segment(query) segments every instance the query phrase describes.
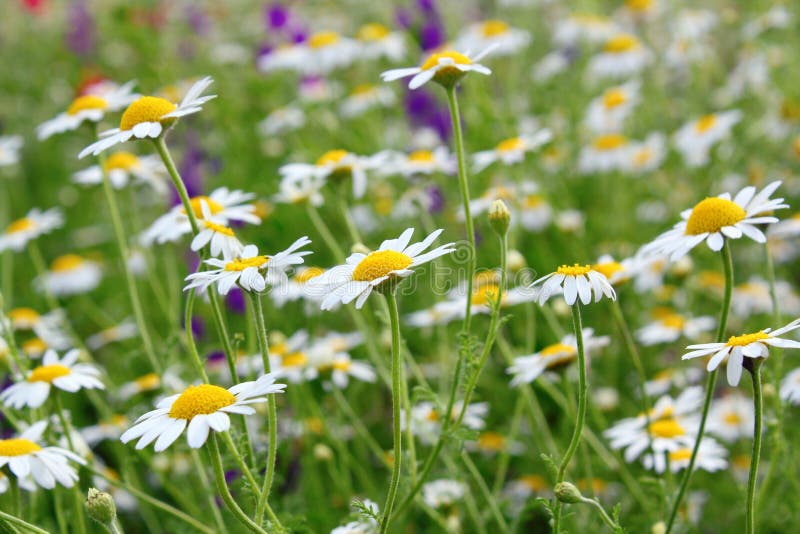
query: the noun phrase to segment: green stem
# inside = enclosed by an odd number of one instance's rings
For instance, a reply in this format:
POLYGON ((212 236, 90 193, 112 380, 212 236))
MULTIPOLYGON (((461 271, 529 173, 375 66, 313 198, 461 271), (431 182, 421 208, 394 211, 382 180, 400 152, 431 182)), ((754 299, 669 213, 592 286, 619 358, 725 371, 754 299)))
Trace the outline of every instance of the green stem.
POLYGON ((27 532, 31 532, 37 534, 49 534, 47 530, 40 528, 17 517, 2 511, 0 511, 0 519, 1 519, 15 526, 25 530, 27 532))
MULTIPOLYGON (((581 438, 586 412, 588 388, 586 366, 582 333, 582 323, 579 303, 575 302, 572 307, 573 327, 577 343, 579 374, 578 409, 572 438, 558 468, 556 486, 564 481, 567 468, 579 444, 581 438)), ((560 500, 556 506, 554 521, 554 533, 559 534, 562 508, 560 500)))
POLYGON ((761 367, 762 361, 759 359, 752 359, 753 365, 752 376, 754 400, 754 426, 753 443, 747 490, 746 521, 746 530, 747 534, 754 534, 756 521, 755 516, 755 494, 759 461, 761 452, 762 434, 763 401, 761 377, 761 367))
MULTIPOLYGON (((271 394, 267 398, 268 410, 268 450, 266 462, 266 473, 256 509, 257 522, 261 523, 265 510, 277 529, 283 530, 282 525, 268 503, 269 496, 274 478, 277 455, 277 411, 275 395, 271 394)), ((256 326, 258 341, 265 373, 271 373, 267 332, 264 320, 262 304, 259 295, 248 293, 251 303, 252 316, 256 326)))
POLYGON ((491 491, 472 460, 469 456, 466 450, 462 449, 461 454, 462 460, 464 464, 486 500, 492 514, 502 532, 508 532, 508 526, 503 516, 491 491))
POLYGON ((322 238, 334 256, 337 263, 344 263, 345 257, 340 248, 339 244, 322 219, 316 207, 309 202, 305 204, 307 214, 311 220, 316 229, 320 234, 322 238))
MULTIPOLYGON (((227 529, 214 496, 211 492, 207 492, 208 506, 212 513, 218 532, 223 533, 227 533, 227 529)), ((206 470, 202 463, 197 449, 190 449, 193 462, 203 488, 210 488, 211 486, 206 470)))
POLYGON ((342 186, 336 195, 338 197, 337 202, 353 245, 362 242, 360 234, 351 216, 347 206, 344 186, 342 186))
POLYGON ((184 319, 187 344, 194 365, 197 371, 204 383, 210 383, 204 366, 197 350, 192 329, 192 318, 196 294, 194 287, 187 293, 187 299, 184 319))
POLYGON ((257 500, 260 496, 260 491, 253 475, 236 446, 229 432, 222 432, 220 434, 228 449, 231 453, 251 488, 251 490, 256 498, 257 500))
MULTIPOLYGON (((124 227, 112 185, 105 169, 106 156, 102 152, 98 157, 98 163, 101 173, 104 191, 108 205, 111 220, 125 278, 128 292, 132 307, 136 324, 143 343, 143 347, 153 369, 160 374, 163 370, 156 355, 147 325, 144 318, 144 314, 135 279, 128 265, 129 252, 124 227)), ((96 134, 96 124, 94 128, 96 134)))
POLYGON ((223 501, 234 516, 246 527, 251 531, 256 533, 267 534, 267 532, 245 514, 233 498, 227 485, 222 460, 216 436, 213 432, 209 439, 209 454, 213 467, 217 489, 220 493, 223 501))
MULTIPOLYGON (((696 439, 689 464, 685 471, 676 497, 672 507, 665 534, 669 534, 673 528, 679 509, 688 487, 693 470, 696 458, 703 436, 706 422, 714 390, 718 369, 709 373, 706 385, 706 393, 696 439)), ((725 290, 716 339, 718 343, 723 341, 727 324, 733 285, 733 267, 729 241, 725 239, 722 251, 722 257, 725 280, 725 290)))
POLYGON ((602 520, 608 527, 616 532, 617 531, 621 530, 621 528, 607 513, 601 504, 595 499, 583 498, 582 501, 583 503, 591 505, 597 510, 600 515, 602 520))
POLYGON ((402 457, 401 410, 401 372, 400 367, 401 363, 400 352, 400 326, 398 309, 395 292, 392 290, 386 294, 391 326, 392 340, 392 393, 393 415, 393 461, 391 481, 384 508, 384 512, 381 522, 381 534, 388 532, 392 516, 392 511, 398 488, 401 469, 402 457))

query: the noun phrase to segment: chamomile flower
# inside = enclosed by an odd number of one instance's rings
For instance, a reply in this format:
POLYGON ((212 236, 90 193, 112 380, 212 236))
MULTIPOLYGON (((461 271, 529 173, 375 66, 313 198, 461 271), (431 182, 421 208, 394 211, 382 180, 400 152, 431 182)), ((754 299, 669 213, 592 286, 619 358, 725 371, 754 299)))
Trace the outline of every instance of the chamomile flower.
POLYGON ((394 153, 381 170, 382 174, 388 175, 399 174, 407 178, 419 175, 428 175, 436 173, 453 174, 457 169, 457 163, 447 148, 442 145, 431 150, 425 149, 414 150, 408 153, 394 153))
POLYGON ((66 296, 90 292, 97 287, 102 279, 102 269, 99 263, 76 254, 68 254, 57 257, 52 262, 48 271, 37 277, 34 282, 39 291, 48 292, 55 296, 66 296))
POLYGON ((78 157, 82 158, 90 154, 97 155, 114 145, 125 142, 131 139, 154 139, 158 138, 181 117, 201 111, 203 104, 216 97, 216 95, 200 96, 213 81, 211 77, 205 77, 195 83, 187 92, 178 106, 164 98, 153 96, 142 96, 130 104, 125 110, 122 115, 119 127, 100 133, 101 139, 90 145, 81 151, 78 157))
POLYGON ((781 382, 780 395, 782 400, 794 405, 800 405, 800 368, 795 368, 786 374, 786 375, 781 382))
POLYGON ((616 133, 609 133, 595 137, 592 142, 581 149, 578 162, 578 170, 583 174, 610 172, 624 169, 629 160, 631 142, 626 136, 616 133))
POLYGON ((613 36, 606 41, 601 52, 592 57, 587 68, 589 75, 594 78, 622 78, 631 76, 640 72, 653 61, 652 52, 642 44, 638 37, 627 33, 621 33, 613 36))
POLYGON ((216 218, 212 215, 207 201, 201 201, 202 220, 197 222, 200 226, 200 230, 192 240, 190 248, 196 252, 207 246, 208 246, 212 257, 217 257, 222 256, 223 259, 232 259, 238 256, 242 253, 244 246, 234 234, 233 230, 223 223, 216 221, 222 221, 222 218, 216 218))
POLYGON ((624 122, 639 102, 640 98, 640 81, 635 80, 609 88, 601 95, 591 101, 583 121, 585 126, 592 132, 599 133, 619 132, 622 128, 624 122))
POLYGON ((754 411, 752 399, 747 398, 737 392, 733 392, 715 400, 710 409, 707 427, 707 431, 727 442, 733 442, 740 438, 752 438, 753 434, 754 411))
MULTIPOLYGON (((740 317, 746 318, 756 314, 768 314, 772 312, 772 299, 768 283, 760 278, 754 277, 744 283, 734 286, 731 304, 731 312, 740 317)), ((788 281, 778 280, 775 284, 775 290, 780 300, 780 308, 783 313, 794 315, 800 314, 800 297, 792 285, 788 281)))
POLYGON ((138 333, 138 329, 136 323, 131 319, 126 319, 118 324, 107 328, 97 333, 90 336, 86 339, 86 344, 89 349, 96 350, 108 344, 136 337, 138 333))
POLYGON ((604 296, 616 301, 616 293, 606 277, 599 272, 594 270, 588 265, 573 264, 573 266, 565 265, 560 266, 557 271, 549 274, 535 281, 532 286, 541 285, 538 301, 541 306, 552 296, 563 292, 565 302, 571 306, 579 299, 585 306, 592 301, 592 292, 594 296, 594 301, 597 302, 604 296))
POLYGON ((74 173, 72 177, 73 182, 83 185, 95 185, 103 183, 103 172, 108 176, 110 182, 115 189, 121 189, 134 181, 148 185, 161 195, 168 192, 167 181, 167 171, 159 157, 155 155, 138 156, 130 152, 124 151, 116 151, 107 158, 102 166, 96 165, 74 173))
POLYGON ((691 167, 696 167, 704 165, 709 162, 709 154, 714 145, 730 135, 732 128, 743 118, 740 110, 731 110, 724 112, 708 114, 690 121, 683 125, 673 136, 673 141, 676 148, 682 155, 686 164, 691 167))
POLYGON ((319 267, 300 267, 297 271, 295 275, 288 279, 287 283, 274 286, 270 292, 270 296, 277 307, 283 307, 287 302, 291 302, 299 300, 303 298, 308 298, 313 302, 319 304, 319 299, 313 299, 305 289, 305 285, 311 280, 323 274, 325 270, 319 267))
POLYGON ((292 106, 288 106, 275 109, 264 119, 258 123, 258 130, 261 135, 268 137, 277 136, 300 129, 306 124, 306 119, 304 111, 300 107, 292 106))
POLYGON ((485 49, 493 46, 493 54, 500 56, 512 55, 527 47, 531 40, 531 36, 528 31, 512 27, 502 20, 488 20, 471 25, 456 38, 454 47, 458 49, 485 49))
POLYGON ((424 484, 422 488, 422 498, 426 505, 434 509, 451 506, 464 497, 467 487, 463 482, 447 479, 439 479, 424 484))
POLYGON ((711 356, 706 366, 708 371, 714 371, 722 362, 726 361, 727 378, 730 385, 734 386, 738 385, 742 372, 745 357, 753 359, 758 358, 767 358, 769 354, 769 347, 788 348, 800 348, 800 342, 779 337, 783 334, 800 328, 800 319, 796 319, 783 327, 773 331, 769 328, 756 332, 730 337, 726 343, 712 343, 691 345, 686 348, 691 350, 682 356, 684 360, 700 357, 711 356))
POLYGON ((5 405, 18 409, 25 407, 38 408, 47 400, 52 387, 68 392, 73 393, 81 389, 105 389, 99 378, 101 372, 91 364, 77 363, 80 354, 77 349, 71 349, 61 359, 54 350, 47 350, 42 360, 42 364, 30 371, 23 380, 17 382, 0 393, 0 399, 5 405))
POLYGON ((666 146, 666 140, 664 134, 660 132, 653 132, 643 141, 635 141, 630 144, 627 154, 627 159, 622 165, 624 170, 632 174, 640 174, 652 171, 659 168, 666 156, 667 151, 666 146))
POLYGON ((365 362, 353 360, 347 352, 337 352, 330 350, 320 350, 322 345, 316 345, 316 351, 313 347, 309 352, 311 363, 319 376, 326 378, 330 375, 330 383, 326 379, 325 384, 332 384, 339 389, 346 388, 351 377, 357 380, 370 383, 375 382, 376 374, 372 366, 365 362))
POLYGON ((392 81, 410 76, 413 76, 408 85, 409 89, 417 89, 426 83, 432 80, 444 86, 448 87, 453 85, 469 72, 475 72, 486 75, 491 74, 491 70, 477 62, 493 50, 490 46, 474 57, 470 57, 469 52, 461 53, 450 50, 445 50, 431 54, 419 67, 395 69, 383 72, 380 77, 384 82, 392 81))
POLYGON ((282 166, 279 171, 283 179, 292 180, 298 180, 311 177, 331 182, 335 182, 349 178, 352 180, 353 193, 356 198, 361 198, 367 191, 367 172, 380 168, 390 157, 390 152, 380 152, 372 156, 360 156, 341 149, 327 151, 313 164, 293 163, 282 166))
POLYGON ((553 33, 553 40, 556 44, 561 46, 576 45, 582 40, 591 43, 603 43, 619 32, 619 26, 610 18, 606 16, 582 13, 576 13, 557 21, 553 33))
POLYGON ((320 31, 310 35, 307 40, 299 45, 301 52, 300 61, 297 66, 301 72, 314 75, 325 75, 336 69, 348 66, 357 58, 360 51, 360 46, 354 39, 348 38, 332 31, 320 31))
POLYGON ((12 221, 0 236, 0 252, 6 250, 21 251, 31 241, 54 230, 64 225, 64 219, 61 210, 57 208, 53 208, 43 211, 37 208, 33 208, 27 213, 25 217, 12 221))
POLYGON ((74 467, 68 462, 72 461, 81 465, 86 465, 85 460, 69 450, 58 447, 48 446, 42 447, 39 443, 47 426, 47 421, 38 421, 26 429, 17 437, 6 439, 0 439, 0 468, 8 465, 10 470, 19 480, 20 486, 28 489, 32 489, 29 482, 31 477, 39 487, 46 489, 53 489, 57 483, 70 489, 78 480, 78 474, 74 467))
POLYGON ((393 32, 385 26, 379 23, 367 23, 359 28, 355 36, 361 47, 360 54, 363 59, 376 59, 381 57, 385 57, 393 61, 397 61, 403 58, 406 50, 405 39, 403 32, 393 32))
POLYGON ((636 331, 636 336, 640 343, 646 346, 677 341, 681 336, 692 340, 702 333, 715 329, 716 324, 715 318, 709 316, 689 317, 679 314, 668 308, 658 308, 651 313, 655 321, 636 331))
POLYGON ((532 134, 523 134, 519 136, 506 139, 500 142, 494 149, 478 152, 473 155, 473 166, 475 172, 479 172, 498 160, 506 165, 511 165, 523 161, 526 153, 532 152, 548 142, 552 139, 552 133, 547 129, 542 129, 532 134))
POLYGON ((72 342, 66 328, 66 316, 64 311, 60 309, 53 310, 45 314, 40 314, 31 308, 15 308, 8 311, 7 316, 14 330, 32 330, 38 338, 42 340, 48 346, 58 350, 64 350, 72 347, 72 342))
POLYGON ((395 283, 413 274, 414 268, 454 251, 451 243, 439 246, 428 252, 423 253, 444 230, 436 230, 420 242, 409 245, 414 229, 409 227, 396 239, 385 240, 377 250, 368 254, 354 253, 347 258, 345 265, 336 266, 308 282, 307 286, 311 295, 325 295, 320 309, 329 310, 338 303, 347 304, 355 300, 356 309, 360 309, 373 290, 379 290, 385 285, 395 283))
MULTIPOLYGON (((513 376, 510 384, 513 387, 532 382, 545 372, 557 369, 576 361, 577 357, 577 342, 574 335, 568 334, 559 342, 545 347, 540 351, 531 355, 514 358, 512 365, 506 369, 506 373, 513 376)), ((611 339, 607 336, 594 337, 594 330, 586 327, 582 332, 584 343, 584 350, 590 354, 608 345, 611 339)))
POLYGON ((188 445, 192 448, 199 448, 206 442, 210 430, 225 432, 230 428, 230 414, 251 415, 255 413, 255 409, 249 405, 268 401, 265 395, 283 392, 285 385, 276 383, 274 375, 266 374, 254 381, 240 383, 228 389, 210 384, 202 384, 186 388, 182 393, 165 398, 157 404, 156 409, 141 416, 131 428, 121 435, 120 440, 125 443, 138 438, 135 449, 142 449, 155 441, 154 451, 159 452, 165 450, 186 430, 188 445))
POLYGON ((0 167, 10 166, 19 162, 19 153, 23 145, 23 140, 21 136, 17 135, 10 136, 0 136, 0 167))
POLYGON ((295 241, 289 248, 273 255, 259 255, 257 247, 253 245, 248 245, 244 247, 240 255, 231 259, 209 259, 204 262, 216 269, 193 273, 186 277, 187 284, 183 290, 198 288, 203 291, 212 284, 216 284, 220 295, 227 295, 234 285, 238 284, 242 289, 259 293, 265 290, 267 286, 285 283, 287 278, 285 273, 288 268, 304 263, 303 257, 312 252, 298 250, 312 242, 305 236, 295 241))
POLYGON ((362 115, 371 109, 376 108, 383 108, 392 106, 396 100, 394 93, 387 87, 368 84, 363 84, 355 87, 352 93, 346 97, 340 106, 340 113, 343 118, 353 118, 362 115))
MULTIPOLYGON (((216 189, 208 196, 203 195, 190 198, 190 202, 194 215, 203 229, 206 213, 210 215, 210 222, 218 225, 227 226, 232 222, 244 222, 252 224, 259 224, 262 220, 256 213, 256 206, 250 202, 256 195, 239 190, 230 190, 226 187, 221 187, 216 189), (204 212, 204 203, 209 211, 204 212)), ((176 241, 183 236, 192 232, 191 224, 186 212, 182 205, 176 205, 170 211, 156 219, 142 234, 140 238, 143 245, 148 246, 155 242, 159 244, 176 241)))
POLYGON ((329 534, 374 534, 378 532, 380 526, 378 522, 375 518, 379 516, 379 507, 375 502, 365 499, 360 504, 371 512, 371 516, 359 511, 361 518, 357 521, 352 521, 346 524, 333 529, 329 534))
POLYGON ((592 265, 592 269, 604 275, 614 287, 625 282, 635 275, 637 263, 633 258, 627 258, 617 262, 611 255, 605 254, 598 258, 597 262, 592 265))
POLYGON ((448 324, 453 321, 463 317, 464 313, 464 306, 462 302, 451 300, 446 300, 435 303, 432 307, 411 313, 404 317, 404 324, 413 327, 423 328, 438 325, 448 324))
POLYGON ((324 200, 321 190, 325 183, 325 179, 315 174, 307 173, 309 174, 288 174, 283 176, 279 184, 279 191, 271 198, 276 202, 288 204, 302 204, 307 202, 316 207, 321 206, 324 200))
MULTIPOLYGON (((647 455, 642 459, 646 469, 652 469, 659 474, 665 472, 668 466, 671 472, 676 473, 688 467, 692 456, 694 444, 687 443, 686 445, 668 451, 663 454, 647 455)), ((693 468, 713 472, 728 468, 727 456, 729 452, 712 438, 707 437, 700 443, 693 468)))
POLYGON ((781 181, 774 181, 757 193, 754 186, 745 187, 732 198, 727 192, 716 197, 707 197, 692 208, 681 213, 682 220, 673 227, 642 248, 641 252, 646 255, 652 254, 669 256, 672 261, 676 261, 684 256, 692 249, 704 241, 712 251, 718 251, 722 248, 725 239, 738 239, 745 236, 759 243, 766 243, 766 238, 757 225, 773 223, 779 219, 767 214, 774 210, 789 207, 783 203, 783 198, 769 199, 770 195, 780 186, 781 181))
POLYGON ((96 123, 103 119, 106 113, 117 111, 127 106, 140 96, 131 92, 135 82, 131 81, 121 86, 112 88, 101 93, 93 94, 85 94, 77 97, 70 105, 67 110, 54 118, 43 123, 37 127, 37 136, 38 140, 44 140, 56 134, 77 129, 86 121, 96 123))
MULTIPOLYGON (((405 430, 410 421, 410 427, 413 435, 426 445, 433 445, 437 440, 441 430, 442 422, 442 415, 433 402, 424 401, 412 406, 410 420, 406 419, 406 410, 401 413, 401 427, 405 430)), ((471 403, 467 406, 462 422, 462 426, 474 430, 482 430, 485 426, 485 419, 489 410, 488 402, 471 403)), ((450 417, 451 421, 456 421, 465 407, 462 401, 454 404, 450 417)))

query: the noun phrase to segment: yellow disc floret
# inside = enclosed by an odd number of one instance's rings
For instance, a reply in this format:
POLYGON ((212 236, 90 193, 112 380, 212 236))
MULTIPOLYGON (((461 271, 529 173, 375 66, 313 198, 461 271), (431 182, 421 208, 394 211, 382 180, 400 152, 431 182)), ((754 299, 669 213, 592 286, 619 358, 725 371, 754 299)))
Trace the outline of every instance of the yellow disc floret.
POLYGON ((150 96, 143 96, 138 99, 129 105, 122 115, 120 123, 120 130, 125 131, 130 130, 138 124, 148 122, 158 122, 165 124, 175 120, 171 118, 162 119, 163 116, 175 110, 177 106, 171 102, 163 98, 150 96))
POLYGON ((238 258, 231 261, 226 264, 224 269, 227 271, 243 271, 248 268, 254 267, 255 268, 259 268, 268 262, 268 258, 265 256, 257 256, 249 258, 238 258))
POLYGON ((686 235, 697 235, 705 233, 719 232, 723 227, 733 225, 744 219, 747 215, 745 211, 742 207, 730 200, 716 197, 708 197, 696 205, 692 210, 691 214, 688 218, 685 231, 686 235))
POLYGON ((706 132, 712 128, 717 122, 717 116, 713 114, 708 114, 698 119, 695 124, 695 127, 698 133, 702 134, 706 132))
POLYGON ((10 439, 0 440, 0 457, 10 457, 26 455, 43 450, 42 448, 31 440, 23 438, 14 438, 10 439))
MULTIPOLYGON (((190 198, 190 204, 194 213, 197 218, 203 218, 202 207, 202 203, 205 202, 211 214, 214 215, 224 210, 224 206, 223 205, 207 196, 201 195, 190 198)), ((184 214, 185 210, 183 210, 184 214)))
POLYGON ((497 432, 487 431, 480 434, 478 438, 478 447, 483 450, 487 451, 496 452, 502 451, 506 445, 506 438, 497 432))
POLYGON ((571 266, 567 265, 563 265, 559 266, 557 270, 557 274, 561 274, 567 276, 583 276, 588 274, 591 270, 591 266, 587 264, 588 265, 581 265, 576 263, 571 266))
POLYGON ((606 262, 592 265, 592 269, 599 272, 609 279, 615 274, 623 270, 623 266, 619 262, 613 261, 606 262))
POLYGON ((390 30, 384 25, 377 23, 370 23, 362 26, 356 33, 356 38, 362 41, 375 41, 382 40, 390 34, 390 30))
POLYGON ((189 386, 173 403, 169 412, 169 416, 176 419, 182 419, 189 420, 198 415, 204 415, 214 413, 220 409, 233 404, 236 402, 236 397, 226 389, 218 386, 207 384, 203 384, 196 386, 189 386))
POLYGON ((229 236, 234 236, 233 230, 223 225, 219 224, 206 220, 203 221, 205 228, 212 230, 214 232, 229 236))
POLYGON ((496 302, 499 288, 496 284, 489 284, 478 288, 472 293, 471 304, 478 306, 496 302))
POLYGON ((316 165, 321 167, 322 166, 335 165, 341 162, 349 153, 344 150, 338 149, 336 150, 332 150, 325 153, 317 160, 316 165))
POLYGON ((14 328, 31 328, 39 322, 40 314, 31 308, 22 307, 10 310, 7 314, 7 316, 11 321, 14 328))
POLYGON ((427 150, 417 150, 410 153, 408 157, 410 161, 421 163, 432 163, 434 160, 434 156, 432 152, 427 150))
POLYGON ((627 52, 635 49, 640 46, 640 42, 635 36, 628 34, 620 34, 608 40, 604 47, 605 52, 618 54, 627 52))
POLYGON ((421 70, 428 70, 434 68, 439 65, 440 60, 448 58, 455 64, 468 65, 472 64, 471 59, 465 55, 454 51, 444 51, 437 53, 431 54, 421 66, 421 70))
POLYGON ((308 267, 294 277, 294 281, 300 284, 304 284, 308 282, 308 281, 321 275, 326 271, 319 267, 308 267))
POLYGON ((109 156, 104 165, 104 169, 107 171, 116 170, 129 170, 135 167, 138 162, 137 156, 127 151, 119 151, 109 156))
POLYGON ((617 149, 627 144, 628 140, 624 135, 618 134, 607 134, 596 137, 593 143, 594 148, 600 151, 609 151, 617 149))
POLYGON ((50 271, 57 272, 63 272, 73 270, 81 266, 85 261, 81 256, 74 254, 66 254, 55 259, 51 264, 50 271))
POLYGON ((57 378, 68 375, 72 372, 68 367, 58 364, 49 365, 39 366, 33 369, 27 380, 30 382, 43 382, 52 383, 57 378))
POLYGON ((307 43, 312 48, 321 48, 333 45, 340 40, 340 36, 336 32, 328 31, 323 31, 314 34, 309 37, 307 43))
POLYGON ((665 438, 667 439, 685 435, 685 431, 675 418, 665 418, 652 422, 649 426, 649 431, 652 436, 656 437, 665 438))
POLYGON ((362 260, 356 267, 353 272, 353 279, 357 281, 371 281, 389 275, 391 272, 405 269, 411 265, 413 261, 408 255, 392 250, 386 250, 372 252, 362 260))
POLYGON ((759 332, 741 335, 739 336, 731 336, 726 343, 726 346, 732 347, 737 346, 745 346, 771 337, 763 331, 759 331, 759 332))
POLYGON ((160 385, 160 377, 155 373, 150 373, 137 378, 134 382, 140 391, 151 391, 157 389, 160 385))
POLYGON ((682 461, 690 461, 692 454, 692 450, 688 448, 682 448, 676 450, 669 453, 669 459, 671 462, 682 461))
POLYGON ((481 26, 481 32, 484 37, 493 37, 501 35, 508 33, 510 28, 508 24, 502 21, 496 20, 489 20, 484 22, 481 26))
POLYGON ((604 107, 608 109, 612 109, 617 107, 625 103, 628 99, 627 93, 623 89, 617 88, 612 88, 605 92, 603 96, 603 103, 604 107))
POLYGON ((77 98, 72 102, 67 111, 68 115, 75 115, 82 111, 89 110, 104 110, 107 106, 107 102, 102 98, 92 95, 85 95, 77 98))
POLYGON ((5 231, 6 234, 12 234, 32 229, 35 227, 34 221, 28 218, 21 218, 14 221, 9 224, 5 231))
POLYGON ((522 150, 525 144, 522 138, 517 137, 506 139, 498 144, 496 148, 497 152, 508 152, 522 150))
POLYGON ((305 365, 308 361, 307 356, 302 352, 293 352, 295 353, 288 354, 282 357, 281 364, 284 367, 301 367, 305 365))

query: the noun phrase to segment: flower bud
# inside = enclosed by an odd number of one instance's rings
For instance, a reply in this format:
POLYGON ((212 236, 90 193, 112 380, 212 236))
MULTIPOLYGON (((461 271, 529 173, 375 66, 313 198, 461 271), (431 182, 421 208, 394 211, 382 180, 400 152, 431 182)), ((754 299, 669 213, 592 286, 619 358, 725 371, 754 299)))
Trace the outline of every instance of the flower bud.
POLYGON ((584 500, 582 495, 576 486, 569 482, 561 482, 555 486, 554 492, 559 501, 570 504, 580 503, 584 500))
POLYGON ((511 214, 508 208, 503 200, 497 199, 492 202, 489 208, 488 215, 491 226, 498 235, 503 236, 506 234, 510 224, 511 214))
POLYGON ((314 446, 313 451, 314 456, 317 460, 324 461, 330 461, 333 457, 333 451, 326 444, 319 443, 314 446))
POLYGON ((95 488, 90 488, 88 492, 85 504, 88 514, 92 519, 103 525, 109 526, 116 518, 116 507, 112 496, 95 488))

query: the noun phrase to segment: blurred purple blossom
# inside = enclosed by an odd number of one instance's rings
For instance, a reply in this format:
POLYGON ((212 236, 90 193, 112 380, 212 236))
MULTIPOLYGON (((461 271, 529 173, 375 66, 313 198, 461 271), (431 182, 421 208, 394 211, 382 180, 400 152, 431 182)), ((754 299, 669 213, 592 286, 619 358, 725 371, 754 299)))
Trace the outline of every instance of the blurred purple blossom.
POLYGON ((246 314, 246 300, 243 291, 237 287, 233 287, 226 297, 226 305, 233 313, 241 315, 246 314))
POLYGON ((196 5, 189 5, 186 10, 186 19, 188 24, 194 32, 199 35, 205 35, 211 30, 211 20, 201 8, 196 5))
POLYGON ((67 24, 68 30, 66 36, 67 47, 75 54, 81 56, 86 56, 94 52, 96 43, 96 28, 94 20, 84 0, 78 0, 73 2, 68 6, 67 15, 67 24))

